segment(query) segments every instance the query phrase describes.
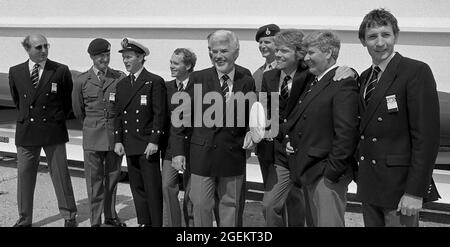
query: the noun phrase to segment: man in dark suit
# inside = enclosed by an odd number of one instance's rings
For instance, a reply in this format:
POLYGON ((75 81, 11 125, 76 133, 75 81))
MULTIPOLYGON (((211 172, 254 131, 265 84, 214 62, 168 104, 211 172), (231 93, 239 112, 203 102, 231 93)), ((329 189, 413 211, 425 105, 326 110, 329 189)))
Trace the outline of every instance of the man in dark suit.
POLYGON ((309 84, 300 97, 289 117, 286 126, 288 142, 286 146, 286 151, 289 155, 289 165, 294 182, 303 186, 307 207, 306 216, 312 219, 313 226, 345 226, 344 214, 346 207, 346 196, 348 185, 353 177, 353 172, 356 166, 356 161, 353 156, 358 142, 358 89, 356 81, 351 77, 338 81, 333 81, 337 68, 336 61, 338 57, 340 46, 340 42, 336 34, 326 31, 319 31, 309 34, 303 41, 306 50, 305 61, 315 78, 309 84))
POLYGON ((88 52, 93 62, 93 66, 87 71, 79 75, 74 82, 74 86, 72 94, 72 104, 74 113, 77 118, 83 122, 83 136, 84 164, 85 174, 90 210, 90 216, 91 226, 96 227, 102 225, 102 212, 104 213, 106 225, 122 227, 127 226, 119 220, 115 207, 116 203, 116 187, 118 183, 121 171, 122 157, 117 155, 114 151, 114 125, 116 94, 116 86, 118 82, 126 76, 123 72, 109 68, 110 54, 110 44, 106 39, 98 38, 91 41, 88 48, 88 52))
POLYGON ((208 36, 208 43, 210 54, 214 67, 192 73, 189 80, 187 91, 193 104, 186 104, 187 111, 183 111, 183 117, 190 117, 190 122, 180 127, 178 123, 174 123, 171 135, 172 161, 174 166, 181 170, 186 164, 185 144, 183 140, 187 137, 190 142, 191 198, 194 205, 194 218, 195 226, 212 226, 216 194, 218 198, 218 211, 221 226, 237 226, 239 221, 237 212, 242 188, 244 170, 246 166, 246 152, 244 148, 250 148, 252 144, 248 129, 249 101, 240 101, 239 105, 234 104, 236 100, 235 93, 245 93, 254 92, 254 81, 252 77, 234 66, 239 53, 239 44, 237 36, 232 31, 218 30, 208 36), (244 116, 237 118, 237 108, 244 109, 244 116), (205 97, 214 99, 208 104, 202 103, 205 97), (232 106, 235 110, 233 115, 228 111, 232 106), (186 135, 188 131, 192 131, 190 135, 186 135), (205 121, 197 121, 203 119, 205 116, 205 121))
POLYGON ((419 219, 419 213, 424 201, 436 200, 438 196, 432 181, 432 173, 439 146, 439 130, 440 126, 439 111, 439 105, 435 80, 429 66, 423 62, 404 57, 395 51, 394 47, 398 40, 399 30, 396 18, 389 12, 383 9, 374 9, 364 17, 359 30, 359 39, 368 52, 372 59, 372 66, 362 73, 359 81, 360 89, 359 109, 361 114, 359 156, 359 173, 357 195, 362 202, 364 222, 365 226, 418 226, 419 219))
MULTIPOLYGON (((168 220, 168 226, 175 227, 181 227, 181 212, 178 198, 179 188, 179 171, 172 166, 172 155, 170 143, 169 143, 165 151, 162 172, 162 184, 164 203, 164 207, 168 220)), ((168 106, 168 117, 170 118, 172 111, 179 105, 171 103, 172 96, 177 92, 183 92, 186 88, 189 82, 189 75, 193 72, 197 59, 195 53, 188 49, 184 48, 177 48, 172 55, 170 62, 171 75, 176 79, 166 82, 168 106)), ((185 225, 188 226, 193 226, 193 212, 192 203, 189 197, 190 185, 189 158, 187 158, 186 168, 183 172, 184 197, 183 202, 183 210, 185 225)), ((166 137, 170 137, 170 125, 167 125, 166 133, 166 137)))
POLYGON ((160 152, 159 148, 160 138, 164 133, 167 116, 167 98, 164 80, 159 76, 149 72, 144 67, 144 57, 149 54, 149 49, 134 39, 123 38, 121 51, 126 70, 131 73, 117 84, 116 97, 117 114, 114 125, 115 129, 115 152, 120 156, 126 154, 130 185, 135 205, 139 226, 162 226, 162 190, 160 164, 160 152))
MULTIPOLYGON (((266 226, 274 227, 291 226, 304 226, 305 222, 304 211, 304 203, 303 194, 300 188, 290 182, 290 176, 286 153, 281 138, 276 138, 279 129, 272 125, 265 139, 260 142, 257 147, 264 187, 263 208, 263 215, 265 216, 266 226)), ((296 103, 299 96, 303 91, 305 87, 308 74, 306 66, 303 61, 304 54, 302 46, 303 33, 299 30, 292 29, 279 32, 272 40, 275 44, 274 53, 276 64, 276 68, 264 73, 262 80, 261 92, 267 93, 267 103, 263 104, 267 106, 268 117, 272 122, 277 121, 278 126, 283 124, 286 117, 296 103), (270 95, 274 94, 275 98, 270 95)), ((264 101, 264 97, 259 100, 264 101)))
POLYGON ((18 171, 18 189, 17 193, 19 218, 14 226, 31 226, 32 222, 33 204, 34 191, 41 149, 46 153, 49 171, 55 190, 59 209, 67 227, 73 227, 77 225, 75 218, 77 210, 68 168, 65 144, 69 139, 65 120, 71 110, 71 94, 73 84, 70 71, 67 66, 47 59, 49 47, 47 40, 43 35, 28 35, 22 43, 29 56, 29 60, 23 63, 10 68, 9 73, 9 81, 12 98, 19 112, 17 120, 15 139, 15 143, 17 147, 18 171))

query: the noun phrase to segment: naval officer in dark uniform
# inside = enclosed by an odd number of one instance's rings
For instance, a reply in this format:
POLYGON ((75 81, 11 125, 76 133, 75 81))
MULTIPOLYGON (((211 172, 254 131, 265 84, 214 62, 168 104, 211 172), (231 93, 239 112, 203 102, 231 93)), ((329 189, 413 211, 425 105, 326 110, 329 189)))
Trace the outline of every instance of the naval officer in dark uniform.
POLYGON ((102 222, 102 211, 104 214, 105 220, 104 224, 122 227, 127 226, 119 220, 115 209, 116 193, 116 187, 120 176, 122 157, 117 155, 114 151, 114 123, 113 119, 116 114, 114 106, 115 102, 116 86, 118 82, 126 76, 123 72, 109 68, 110 52, 111 45, 106 39, 98 38, 91 41, 88 48, 88 52, 93 62, 93 66, 87 71, 79 75, 74 82, 74 87, 72 93, 72 105, 75 116, 83 122, 83 142, 85 175, 90 209, 90 215, 91 227, 100 226, 102 222))
POLYGON ((123 48, 118 52, 122 53, 123 60, 126 70, 131 73, 118 83, 116 91, 116 100, 117 114, 114 125, 115 129, 115 152, 119 155, 126 155, 131 189, 135 205, 139 226, 162 226, 162 210, 163 204, 159 146, 167 116, 167 104, 165 83, 162 77, 149 72, 144 68, 145 56, 149 55, 149 49, 134 39, 124 38, 121 44, 123 48))

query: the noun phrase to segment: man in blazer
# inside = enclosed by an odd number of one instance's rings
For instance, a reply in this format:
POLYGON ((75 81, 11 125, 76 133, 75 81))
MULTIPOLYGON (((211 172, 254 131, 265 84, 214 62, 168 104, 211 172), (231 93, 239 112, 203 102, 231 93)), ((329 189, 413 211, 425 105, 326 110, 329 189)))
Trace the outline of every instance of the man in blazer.
POLYGON ((389 12, 383 9, 374 9, 364 17, 359 30, 359 39, 368 52, 372 59, 372 66, 362 73, 359 81, 360 87, 359 107, 361 116, 359 154, 359 173, 357 195, 362 202, 364 225, 369 226, 418 226, 419 213, 424 201, 436 200, 438 196, 432 181, 432 173, 439 147, 439 130, 440 126, 439 111, 439 105, 435 80, 429 66, 423 62, 404 57, 395 51, 394 47, 398 40, 399 30, 396 18, 389 12))
POLYGON ((336 82, 332 80, 336 72, 337 65, 335 64, 339 54, 340 42, 336 34, 326 31, 317 31, 308 35, 303 41, 306 51, 305 60, 310 72, 315 76, 301 96, 290 114, 286 126, 288 142, 285 149, 289 155, 289 165, 294 182, 303 186, 307 207, 307 217, 312 219, 314 226, 345 226, 344 216, 346 205, 346 198, 347 188, 353 177, 353 171, 356 166, 356 161, 353 156, 358 142, 358 90, 356 81, 351 77, 336 82))
POLYGON ((83 136, 84 164, 85 174, 90 210, 90 216, 91 226, 96 227, 102 225, 102 212, 104 213, 106 225, 123 227, 127 225, 119 220, 115 207, 116 201, 116 187, 118 183, 121 171, 122 157, 117 155, 114 151, 114 118, 116 114, 115 110, 116 88, 117 83, 126 76, 123 72, 108 67, 110 59, 110 44, 106 39, 98 38, 91 41, 88 48, 88 52, 93 62, 93 66, 87 71, 79 75, 74 82, 74 86, 72 94, 72 105, 75 116, 83 122, 83 136))
POLYGON ((143 227, 150 226, 162 227, 162 192, 160 162, 160 138, 163 134, 167 118, 167 98, 164 80, 159 76, 149 72, 144 67, 144 57, 149 54, 149 49, 134 39, 124 38, 121 44, 122 46, 121 52, 125 66, 130 75, 121 80, 117 85, 116 92, 116 100, 117 114, 114 125, 115 131, 115 152, 119 155, 126 155, 130 185, 135 205, 139 226, 143 227))
MULTIPOLYGON (((178 197, 179 189, 179 171, 172 166, 172 155, 170 142, 168 144, 165 152, 162 170, 162 184, 164 203, 164 207, 168 220, 168 226, 173 227, 181 227, 181 211, 178 197)), ((186 88, 189 82, 189 76, 193 71, 197 59, 195 53, 188 49, 184 48, 177 48, 172 55, 170 62, 171 75, 176 79, 166 82, 168 106, 168 114, 169 122, 173 110, 178 106, 176 103, 172 104, 171 100, 173 95, 178 92, 183 92, 186 88)), ((192 203, 189 197, 190 187, 190 182, 189 159, 187 158, 186 168, 183 172, 183 184, 184 190, 183 207, 184 221, 186 226, 193 226, 193 208, 192 203)), ((165 135, 167 139, 170 135, 170 125, 167 124, 166 132, 165 135)), ((189 150, 186 144, 186 150, 189 150)))
POLYGON ((17 147, 18 171, 18 189, 17 193, 19 218, 14 226, 31 226, 32 222, 33 204, 34 191, 41 149, 46 153, 49 171, 55 190, 61 216, 65 219, 65 226, 72 227, 77 225, 75 218, 77 210, 68 168, 65 144, 69 140, 65 121, 71 110, 71 94, 73 85, 70 71, 67 66, 48 59, 49 44, 43 35, 29 35, 23 40, 22 44, 29 56, 29 60, 23 63, 10 68, 9 73, 9 81, 12 98, 19 112, 16 126, 15 143, 17 147))
MULTIPOLYGON (((299 187, 290 183, 290 175, 285 148, 282 143, 282 139, 275 137, 279 134, 272 131, 278 131, 279 127, 275 128, 274 124, 271 125, 271 134, 267 135, 266 138, 257 145, 258 151, 258 159, 260 163, 264 187, 263 208, 263 215, 265 216, 266 226, 272 227, 293 226, 304 226, 305 222, 303 193, 299 187)), ((298 98, 305 88, 307 77, 311 74, 307 73, 307 68, 303 61, 304 55, 302 47, 303 34, 300 30, 288 29, 280 32, 274 37, 272 37, 275 44, 274 55, 276 59, 276 68, 272 70, 265 72, 262 81, 261 92, 267 94, 266 112, 268 113, 268 117, 272 122, 279 119, 278 125, 284 124, 284 120, 293 107, 296 103, 298 98), (271 96, 272 92, 276 94, 278 105, 271 96), (276 104, 276 111, 272 112, 273 104, 276 104), (279 114, 278 118, 273 115, 279 114)))
POLYGON ((190 77, 187 91, 192 101, 187 107, 190 112, 195 113, 187 115, 183 111, 184 117, 190 117, 190 126, 173 126, 171 135, 172 161, 175 167, 182 169, 186 163, 185 143, 183 139, 188 138, 190 146, 191 191, 190 196, 194 206, 194 223, 196 227, 213 226, 213 211, 215 204, 215 194, 217 192, 220 226, 238 226, 237 212, 242 188, 244 170, 246 166, 246 152, 244 148, 250 148, 248 125, 248 101, 240 106, 233 105, 236 113, 238 108, 246 108, 243 118, 246 122, 240 123, 241 118, 236 118, 237 114, 234 115, 234 122, 223 126, 227 119, 231 119, 232 115, 226 113, 226 105, 235 102, 234 94, 238 92, 245 94, 254 91, 254 81, 252 77, 235 68, 235 62, 239 53, 239 44, 237 36, 233 32, 226 30, 218 30, 208 36, 208 41, 211 57, 214 67, 192 73, 190 77), (216 111, 211 115, 207 111, 210 107, 214 108, 219 104, 223 106, 222 111, 216 111), (202 104, 204 97, 214 97, 215 104, 202 104), (211 121, 205 120, 200 123, 193 121, 207 115, 211 121), (194 88, 201 87, 201 93, 194 98, 194 88), (191 136, 186 134, 191 131, 191 136))

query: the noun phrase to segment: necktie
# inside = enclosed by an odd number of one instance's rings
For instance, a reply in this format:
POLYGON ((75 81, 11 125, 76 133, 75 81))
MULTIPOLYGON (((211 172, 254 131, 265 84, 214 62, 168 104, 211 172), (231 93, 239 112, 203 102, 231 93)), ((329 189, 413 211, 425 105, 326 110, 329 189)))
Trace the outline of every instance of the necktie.
POLYGON ((364 99, 366 104, 368 104, 370 98, 373 93, 374 90, 378 81, 378 75, 381 70, 378 66, 375 66, 372 71, 372 74, 369 80, 368 81, 366 88, 366 91, 364 99))
POLYGON ((132 86, 133 86, 135 82, 135 76, 132 74, 130 74, 131 87, 132 86))
POLYGON ((229 89, 227 81, 229 80, 229 76, 225 74, 225 75, 222 76, 222 78, 223 82, 221 87, 222 93, 222 94, 226 99, 227 94, 229 93, 229 89))
POLYGON ((179 92, 183 91, 183 83, 181 82, 179 82, 177 87, 179 92))
POLYGON ((312 87, 316 84, 317 84, 318 81, 317 76, 309 85, 309 86, 305 92, 304 91, 303 100, 307 95, 307 94, 311 92, 312 91, 312 87))
POLYGON ((98 78, 100 82, 103 82, 105 74, 105 72, 101 70, 99 70, 97 74, 98 78))
POLYGON ((31 77, 32 84, 34 88, 37 88, 39 81, 39 69, 40 65, 37 63, 36 63, 33 68, 32 72, 31 77))
POLYGON ((280 95, 282 100, 286 100, 288 98, 289 94, 288 81, 292 78, 288 75, 286 75, 283 80, 281 87, 280 95))

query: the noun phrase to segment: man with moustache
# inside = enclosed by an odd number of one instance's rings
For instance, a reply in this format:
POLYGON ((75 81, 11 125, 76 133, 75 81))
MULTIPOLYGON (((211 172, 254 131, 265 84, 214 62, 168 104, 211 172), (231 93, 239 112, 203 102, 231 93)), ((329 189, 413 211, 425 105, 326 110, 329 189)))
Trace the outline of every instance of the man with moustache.
MULTIPOLYGON (((168 226, 173 227, 181 227, 181 212, 178 198, 179 188, 179 183, 178 179, 179 171, 172 166, 172 157, 171 146, 169 142, 165 152, 162 170, 162 185, 165 211, 168 218, 168 226)), ((173 110, 175 109, 177 105, 171 103, 172 96, 177 92, 183 92, 186 88, 189 82, 189 75, 193 72, 197 59, 195 53, 188 49, 184 48, 177 48, 171 56, 170 63, 171 76, 176 78, 174 80, 166 82, 168 106, 168 114, 169 120, 173 110)), ((187 156, 186 170, 182 170, 183 174, 184 195, 183 204, 183 210, 185 225, 188 226, 192 226, 193 212, 192 203, 189 196, 190 190, 190 182, 189 159, 187 156)), ((165 136, 170 137, 170 128, 169 127, 165 136)), ((186 143, 186 150, 188 150, 188 143, 186 143)))
POLYGON ((31 227, 32 223, 33 205, 34 192, 41 150, 43 148, 47 159, 49 172, 55 189, 60 214, 65 221, 64 227, 77 227, 76 218, 77 210, 68 168, 65 143, 69 140, 65 121, 71 110, 71 95, 73 84, 71 74, 67 66, 48 59, 49 44, 43 35, 37 34, 24 37, 22 44, 29 56, 29 60, 25 62, 10 68, 9 73, 9 82, 12 98, 18 111, 15 136, 15 142, 17 149, 17 166, 18 170, 17 201, 19 218, 13 227, 31 227))
MULTIPOLYGON (((171 135, 172 158, 173 166, 183 170, 186 164, 185 140, 187 136, 190 146, 191 191, 190 196, 194 206, 194 221, 196 227, 213 226, 213 211, 215 204, 215 194, 217 194, 220 226, 238 226, 238 208, 246 163, 246 152, 243 147, 247 148, 251 146, 250 136, 248 131, 248 110, 245 111, 245 121, 244 126, 238 126, 235 115, 233 126, 223 126, 224 120, 228 117, 224 110, 215 117, 223 122, 217 125, 215 121, 211 126, 202 122, 200 126, 194 126, 194 118, 191 113, 191 126, 173 127, 171 135)), ((203 99, 206 94, 213 92, 222 97, 219 103, 225 107, 228 102, 233 101, 232 96, 237 92, 242 92, 244 95, 249 92, 254 92, 254 81, 252 77, 235 67, 235 61, 239 54, 239 42, 235 33, 227 30, 218 30, 208 36, 208 46, 214 67, 192 73, 189 79, 189 84, 187 90, 193 102, 189 107, 192 113, 205 115, 205 110, 212 105, 202 104, 203 99), (194 98, 194 84, 202 87, 201 97, 194 98)), ((248 108, 248 104, 234 107, 244 107, 248 108)))
POLYGON ((74 82, 74 86, 72 94, 72 104, 74 113, 77 118, 83 122, 83 133, 84 167, 89 202, 91 227, 97 227, 102 225, 102 213, 103 211, 105 219, 105 225, 124 227, 127 225, 119 220, 115 207, 116 203, 116 187, 118 183, 121 171, 122 157, 118 156, 114 151, 114 118, 116 114, 115 110, 116 88, 117 83, 126 76, 123 72, 108 67, 110 60, 110 51, 111 45, 106 39, 98 38, 91 41, 87 50, 93 62, 93 66, 87 71, 79 75, 74 82))
POLYGON ((396 52, 394 48, 399 36, 399 29, 396 18, 388 11, 384 9, 376 9, 371 11, 366 15, 361 23, 358 36, 362 44, 367 50, 372 59, 372 66, 363 72, 359 81, 360 85, 359 107, 361 116, 359 155, 359 171, 357 195, 362 202, 362 209, 365 226, 417 227, 419 223, 419 214, 424 202, 437 200, 439 196, 432 180, 432 175, 436 157, 439 149, 439 130, 440 126, 439 103, 434 76, 429 66, 423 62, 405 57, 396 52))
POLYGON ((163 208, 160 162, 160 153, 159 146, 161 137, 164 133, 164 129, 167 118, 167 98, 164 80, 159 76, 149 72, 144 68, 145 56, 149 55, 149 49, 132 38, 124 38, 121 43, 122 49, 118 52, 122 53, 123 60, 126 70, 131 73, 118 83, 116 89, 116 101, 117 115, 114 122, 115 134, 115 152, 120 156, 126 154, 130 184, 137 215, 137 220, 140 227, 154 226, 162 227, 162 212, 163 208))

